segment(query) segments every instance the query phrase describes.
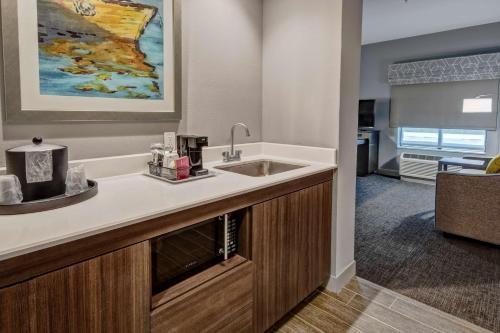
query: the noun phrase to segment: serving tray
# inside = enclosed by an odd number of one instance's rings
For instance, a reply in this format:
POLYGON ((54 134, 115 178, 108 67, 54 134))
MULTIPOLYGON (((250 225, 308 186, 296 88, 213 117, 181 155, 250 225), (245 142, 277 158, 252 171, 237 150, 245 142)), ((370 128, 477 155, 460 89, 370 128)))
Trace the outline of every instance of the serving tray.
POLYGON ((217 174, 213 171, 209 171, 207 175, 199 176, 191 176, 188 178, 180 180, 171 180, 164 177, 157 176, 150 173, 149 171, 145 171, 143 174, 146 176, 160 180, 172 184, 179 184, 207 178, 213 177, 217 174))
POLYGON ((46 199, 27 202, 23 202, 19 204, 5 205, 0 205, 0 215, 12 215, 32 213, 45 211, 64 207, 76 204, 87 200, 98 194, 98 182, 91 180, 87 180, 89 188, 86 191, 72 195, 62 195, 46 199))

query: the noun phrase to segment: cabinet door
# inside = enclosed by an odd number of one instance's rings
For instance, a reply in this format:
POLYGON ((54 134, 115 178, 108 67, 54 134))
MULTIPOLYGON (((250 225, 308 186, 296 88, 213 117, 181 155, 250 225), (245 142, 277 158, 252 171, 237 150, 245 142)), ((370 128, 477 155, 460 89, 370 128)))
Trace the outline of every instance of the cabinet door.
POLYGON ((210 333, 251 333, 253 325, 253 264, 248 261, 209 281, 163 305, 154 310, 151 315, 151 332, 156 333, 170 332, 183 333, 201 332, 210 333))
POLYGON ((0 333, 22 333, 29 332, 28 307, 28 292, 29 290, 28 283, 22 283, 9 287, 0 290, 0 333))
POLYGON ((321 184, 298 192, 299 197, 298 232, 298 246, 299 251, 298 260, 298 303, 304 299, 321 285, 329 279, 331 259, 330 255, 331 249, 332 198, 332 182, 321 184))
POLYGON ((12 287, 0 290, 0 332, 4 333, 4 320, 14 327, 10 331, 22 332, 28 330, 25 326, 29 324, 29 332, 37 333, 42 332, 52 333, 65 332, 149 332, 150 293, 149 242, 144 242, 44 275, 12 287))
POLYGON ((252 210, 252 228, 253 232, 252 259, 256 267, 254 325, 256 332, 263 332, 276 322, 324 282, 328 279, 330 263, 330 248, 332 193, 332 182, 328 182, 268 201, 254 206, 252 210))

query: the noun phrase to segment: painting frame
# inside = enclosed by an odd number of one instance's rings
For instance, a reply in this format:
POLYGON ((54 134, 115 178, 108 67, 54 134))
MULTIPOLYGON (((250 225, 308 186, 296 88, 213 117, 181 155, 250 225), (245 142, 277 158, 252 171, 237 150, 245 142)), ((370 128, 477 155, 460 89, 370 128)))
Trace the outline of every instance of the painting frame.
POLYGON ((181 22, 181 0, 165 0, 172 2, 172 35, 173 79, 173 110, 144 112, 145 111, 97 111, 92 109, 79 111, 30 110, 22 109, 19 42, 18 19, 18 1, 24 0, 1 1, 1 15, 2 61, 1 65, 3 78, 2 101, 4 121, 8 123, 46 123, 69 122, 138 122, 177 121, 181 120, 182 110, 182 45, 181 22))

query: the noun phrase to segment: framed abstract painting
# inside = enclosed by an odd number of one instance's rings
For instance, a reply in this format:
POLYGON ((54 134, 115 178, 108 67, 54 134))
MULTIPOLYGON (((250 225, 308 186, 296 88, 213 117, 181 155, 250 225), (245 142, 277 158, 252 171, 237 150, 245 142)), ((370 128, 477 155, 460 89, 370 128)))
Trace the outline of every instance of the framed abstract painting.
POLYGON ((181 116, 181 27, 180 0, 10 0, 1 2, 3 57, 4 112, 6 122, 21 123, 71 121, 148 121, 179 120, 181 116))

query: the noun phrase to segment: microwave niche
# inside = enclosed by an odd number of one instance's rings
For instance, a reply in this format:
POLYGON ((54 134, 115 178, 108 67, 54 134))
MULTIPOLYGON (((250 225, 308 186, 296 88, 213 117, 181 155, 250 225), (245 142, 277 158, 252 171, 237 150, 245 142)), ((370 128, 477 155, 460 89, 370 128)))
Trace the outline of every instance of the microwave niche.
POLYGON ((157 238, 152 240, 151 247, 153 294, 160 292, 198 273, 227 259, 236 253, 238 249, 238 231, 242 218, 242 214, 238 212, 214 218, 189 227, 157 238))

